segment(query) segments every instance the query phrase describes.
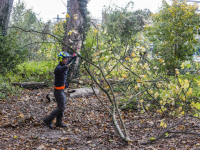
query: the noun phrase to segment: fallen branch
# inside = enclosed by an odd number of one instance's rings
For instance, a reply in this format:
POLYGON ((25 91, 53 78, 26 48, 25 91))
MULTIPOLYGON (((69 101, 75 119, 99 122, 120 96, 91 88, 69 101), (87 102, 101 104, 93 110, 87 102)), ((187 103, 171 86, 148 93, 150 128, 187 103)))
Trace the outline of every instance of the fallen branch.
POLYGON ((103 107, 104 105, 104 108, 108 111, 111 116, 112 114, 106 106, 105 106, 96 93, 93 87, 92 88, 92 89, 95 95, 99 101, 102 105, 103 107))
MULTIPOLYGON (((67 97, 72 98, 86 97, 93 96, 94 94, 94 93, 93 89, 86 87, 85 88, 81 88, 75 89, 65 90, 64 92, 67 97)), ((54 93, 52 92, 51 92, 47 94, 46 97, 49 102, 53 101, 51 100, 55 101, 54 93)), ((94 89, 96 94, 99 94, 100 93, 98 89, 96 88, 94 89)))
POLYGON ((179 131, 168 131, 168 133, 176 133, 189 134, 200 135, 200 133, 191 132, 179 131))
POLYGON ((43 82, 20 82, 22 83, 18 82, 12 82, 14 83, 10 83, 14 86, 18 86, 28 89, 36 89, 41 88, 46 86, 47 85, 43 82))
POLYGON ((121 114, 118 107, 113 89, 110 83, 106 78, 104 74, 104 73, 100 67, 97 67, 101 73, 105 81, 105 82, 108 86, 111 93, 111 94, 102 86, 97 81, 97 80, 90 71, 88 66, 88 68, 87 69, 86 64, 84 64, 84 67, 89 74, 93 81, 107 96, 107 97, 109 100, 112 106, 112 110, 111 114, 113 122, 116 128, 121 139, 126 142, 129 143, 131 142, 131 139, 130 139, 126 130, 126 128, 123 120, 122 119, 121 114), (120 127, 115 115, 117 115, 114 113, 117 113, 119 118, 120 123, 121 121, 122 128, 120 127), (124 134, 122 131, 123 128, 124 134), (111 96, 112 94, 112 98, 111 96))
MULTIPOLYGON (((195 117, 191 115, 188 115, 186 116, 175 124, 169 127, 164 131, 157 137, 155 139, 144 142, 142 142, 139 144, 145 145, 150 144, 154 142, 162 137, 167 133, 174 133, 176 132, 174 131, 170 131, 171 128, 173 128, 181 123, 188 117, 195 117)), ((199 133, 187 132, 178 132, 178 131, 175 133, 179 133, 192 134, 200 135, 199 133)))

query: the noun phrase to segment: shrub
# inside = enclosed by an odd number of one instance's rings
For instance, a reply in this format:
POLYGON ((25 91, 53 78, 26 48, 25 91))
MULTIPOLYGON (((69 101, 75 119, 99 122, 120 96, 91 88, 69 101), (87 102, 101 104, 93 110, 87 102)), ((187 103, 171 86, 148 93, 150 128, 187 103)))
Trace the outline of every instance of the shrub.
POLYGON ((15 71, 11 72, 7 74, 7 79, 8 77, 11 81, 12 82, 27 82, 31 81, 38 82, 45 82, 47 86, 53 84, 53 79, 54 73, 53 75, 54 67, 55 66, 53 61, 43 61, 37 62, 31 61, 29 62, 25 62, 21 64, 18 65, 15 71))
POLYGON ((0 69, 1 67, 0 74, 1 74, 5 75, 8 72, 13 69, 19 64, 26 59, 26 57, 27 51, 25 49, 21 49, 20 47, 17 43, 16 33, 12 32, 13 33, 10 33, 5 36, 4 37, 0 36, 0 69))

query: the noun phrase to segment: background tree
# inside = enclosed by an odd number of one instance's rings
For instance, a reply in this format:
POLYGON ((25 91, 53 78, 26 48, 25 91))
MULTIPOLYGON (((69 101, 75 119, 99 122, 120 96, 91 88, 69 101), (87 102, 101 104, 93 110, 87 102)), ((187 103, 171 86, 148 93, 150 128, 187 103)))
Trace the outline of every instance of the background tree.
POLYGON ((148 9, 142 10, 136 10, 136 12, 133 8, 134 3, 131 0, 124 8, 120 7, 109 7, 103 11, 104 16, 103 14, 103 23, 102 27, 106 29, 106 32, 110 35, 112 35, 112 38, 120 38, 120 39, 122 43, 125 42, 134 36, 139 32, 143 30, 146 22, 149 17, 151 14, 151 13, 148 9))
MULTIPOLYGON (((71 48, 75 49, 76 51, 77 47, 81 48, 84 37, 84 32, 86 32, 87 16, 88 12, 87 11, 87 5, 88 1, 86 0, 69 0, 68 3, 68 9, 66 29, 64 30, 66 30, 64 39, 64 43, 71 46, 71 48)), ((63 48, 64 51, 67 51, 72 54, 74 52, 71 52, 65 45, 63 48)))
POLYGON ((167 68, 169 74, 174 74, 175 70, 175 68, 179 69, 180 67, 181 61, 189 59, 191 59, 193 54, 196 50, 195 47, 198 41, 194 38, 197 34, 197 30, 199 29, 199 14, 195 12, 197 11, 197 5, 188 5, 186 1, 182 1, 178 0, 177 1, 173 1, 173 5, 169 5, 166 1, 163 1, 163 4, 159 12, 152 16, 153 22, 153 26, 148 28, 149 30, 148 34, 154 46, 154 52, 157 57, 160 58, 165 61, 166 65, 166 70, 167 68))
MULTIPOLYGON (((51 38, 51 42, 50 39, 50 38, 43 34, 37 33, 32 34, 31 32, 23 32, 26 30, 37 30, 43 33, 44 32, 50 32, 51 24, 52 26, 51 22, 43 23, 37 16, 35 12, 34 13, 32 9, 26 9, 26 6, 24 2, 19 0, 20 1, 17 1, 13 7, 9 23, 9 28, 6 35, 0 38, 1 43, 0 44, 0 55, 1 59, 0 60, 0 65, 1 69, 0 73, 5 74, 11 69, 15 70, 13 69, 17 66, 16 65, 21 63, 26 60, 31 60, 35 59, 39 60, 48 58, 49 54, 53 48, 49 50, 50 44, 48 46, 47 43, 52 42, 54 42, 51 38)), ((1 30, 4 32, 6 30, 1 30)))
MULTIPOLYGON (((130 139, 123 120, 121 114, 118 104, 123 101, 125 104, 129 99, 133 100, 132 95, 137 94, 138 91, 134 90, 137 85, 136 79, 139 78, 137 82, 141 82, 140 74, 145 72, 141 72, 142 69, 137 66, 140 62, 139 61, 139 54, 141 46, 138 46, 139 39, 145 41, 142 37, 142 31, 144 27, 146 20, 151 13, 147 10, 142 10, 134 11, 133 8, 128 8, 129 3, 126 8, 109 8, 104 10, 104 16, 103 25, 95 24, 93 28, 92 26, 89 31, 86 39, 85 48, 82 50, 84 63, 84 73, 86 70, 88 74, 87 78, 91 78, 91 86, 97 86, 106 95, 109 104, 103 105, 110 114, 112 118, 114 124, 121 138, 126 142, 130 141, 130 139), (139 68, 141 70, 137 72, 135 71, 139 68), (135 17, 138 15, 139 17, 135 17)), ((97 97, 102 104, 101 99, 97 97)))
POLYGON ((12 12, 9 26, 12 28, 10 30, 14 31, 17 33, 18 39, 17 41, 20 46, 25 50, 29 51, 29 52, 26 57, 30 60, 36 59, 40 60, 41 59, 47 58, 45 53, 49 53, 50 42, 54 42, 54 40, 50 39, 51 38, 46 36, 48 35, 34 33, 28 32, 29 33, 22 31, 25 30, 35 30, 45 32, 51 32, 53 27, 52 23, 50 21, 46 22, 46 23, 42 21, 32 9, 28 9, 26 8, 26 4, 22 1, 18 0, 13 7, 13 11, 12 12), (23 28, 23 30, 22 30, 18 28, 23 28), (49 47, 48 45, 47 43, 49 43, 49 47))
MULTIPOLYGON (((129 50, 127 50, 125 55, 127 55, 131 56, 131 54, 133 50, 137 45, 138 47, 138 41, 144 41, 139 44, 145 46, 145 40, 142 32, 144 29, 145 25, 148 21, 150 17, 151 13, 148 9, 142 10, 134 10, 133 7, 133 2, 131 2, 126 5, 126 7, 115 7, 117 6, 105 8, 103 12, 104 16, 103 18, 102 25, 98 25, 98 23, 88 32, 86 40, 85 49, 84 54, 83 52, 84 57, 86 57, 91 60, 95 59, 94 55, 96 56, 99 51, 99 50, 95 51, 95 49, 104 49, 105 53, 104 52, 105 59, 110 58, 106 60, 110 61, 111 53, 114 57, 115 56, 119 57, 124 51, 122 47, 125 47, 129 50), (98 38, 94 37, 98 36, 98 38)), ((123 59, 127 58, 124 55, 123 59)), ((140 51, 140 53, 145 53, 141 51, 140 51)))
POLYGON ((6 31, 8 26, 10 15, 12 9, 13 3, 14 0, 0 0, 0 27, 1 33, 3 36, 6 35, 6 31))
POLYGON ((15 66, 21 63, 26 59, 27 51, 20 48, 20 45, 18 45, 18 38, 16 32, 11 32, 5 36, 0 36, 0 69, 1 67, 0 74, 6 75, 5 74, 8 72, 15 69, 13 68, 17 67, 15 66))
POLYGON ((8 25, 13 4, 13 0, 1 0, 0 3, 0 67, 1 69, 0 74, 2 74, 4 75, 9 71, 15 68, 17 64, 21 63, 24 59, 25 55, 26 52, 21 50, 19 45, 17 43, 17 36, 16 32, 8 31, 8 25), (16 65, 13 65, 14 64, 16 65))
MULTIPOLYGON (((88 19, 87 14, 88 16, 87 6, 88 0, 68 0, 68 6, 67 23, 65 31, 64 43, 69 46, 75 50, 80 54, 81 49, 85 38, 85 34, 87 31, 89 27, 88 19)), ((72 72, 70 76, 69 75, 70 79, 72 76, 77 78, 78 74, 79 58, 77 58, 75 64, 71 66, 70 70, 73 68, 73 71, 68 71, 70 72, 68 73, 72 72)), ((70 53, 71 54, 73 54, 73 51, 71 50, 66 46, 64 46, 62 51, 66 51, 70 53)))

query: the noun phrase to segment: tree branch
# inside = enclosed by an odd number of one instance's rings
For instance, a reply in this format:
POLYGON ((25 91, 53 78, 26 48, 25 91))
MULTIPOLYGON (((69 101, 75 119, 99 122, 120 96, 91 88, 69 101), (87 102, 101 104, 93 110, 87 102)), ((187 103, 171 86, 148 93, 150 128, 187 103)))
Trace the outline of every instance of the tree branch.
POLYGON ((164 131, 157 137, 153 140, 148 141, 140 143, 143 145, 152 144, 150 143, 154 142, 165 135, 166 132, 167 134, 170 130, 172 128, 178 125, 183 122, 186 118, 190 116, 191 115, 186 116, 175 124, 169 127, 164 131))

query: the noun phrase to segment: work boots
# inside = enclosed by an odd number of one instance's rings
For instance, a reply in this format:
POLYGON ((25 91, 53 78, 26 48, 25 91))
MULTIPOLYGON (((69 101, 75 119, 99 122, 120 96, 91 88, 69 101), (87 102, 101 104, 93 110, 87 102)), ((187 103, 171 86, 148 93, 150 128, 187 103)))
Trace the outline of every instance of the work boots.
MULTIPOLYGON (((45 124, 46 125, 51 129, 53 129, 53 125, 51 123, 52 121, 55 117, 54 113, 55 115, 55 113, 52 112, 48 117, 46 117, 43 121, 45 124)), ((56 123, 56 127, 68 127, 68 126, 63 124, 62 122, 63 114, 60 114, 56 116, 56 123)))
POLYGON ((43 122, 51 129, 53 129, 53 127, 51 123, 52 121, 56 116, 54 112, 52 112, 49 116, 44 119, 43 122))
POLYGON ((53 129, 53 127, 50 120, 49 120, 45 118, 43 121, 50 129, 53 129))
POLYGON ((64 114, 59 114, 61 115, 57 115, 56 120, 56 127, 68 127, 68 125, 64 125, 62 121, 63 115, 64 114))
POLYGON ((65 125, 62 123, 58 124, 56 124, 56 127, 68 127, 68 125, 65 125))

